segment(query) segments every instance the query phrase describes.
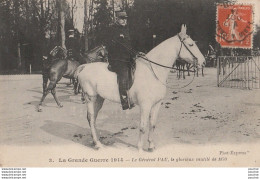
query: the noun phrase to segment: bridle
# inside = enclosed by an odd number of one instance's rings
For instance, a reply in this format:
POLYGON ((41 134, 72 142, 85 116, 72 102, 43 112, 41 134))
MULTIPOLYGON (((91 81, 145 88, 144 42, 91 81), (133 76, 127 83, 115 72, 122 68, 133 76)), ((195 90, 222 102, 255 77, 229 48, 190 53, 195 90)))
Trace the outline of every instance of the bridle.
POLYGON ((194 79, 197 66, 198 62, 198 59, 187 46, 184 42, 186 39, 190 38, 188 35, 185 39, 184 37, 182 40, 180 36, 178 32, 178 37, 181 43, 181 45, 177 58, 181 59, 180 57, 181 49, 182 51, 182 46, 184 46, 189 52, 192 56, 194 61, 193 62, 193 66, 190 68, 194 67, 194 75, 191 81, 187 84, 179 88, 174 88, 169 86, 160 80, 156 74, 151 64, 152 63, 158 65, 162 67, 174 69, 176 68, 161 65, 149 60, 148 58, 142 58, 150 62, 150 66, 152 70, 152 71, 157 79, 159 81, 165 86, 168 88, 173 89, 180 89, 186 87, 192 83, 194 79))
POLYGON ((187 46, 187 45, 183 42, 187 39, 191 37, 187 35, 187 37, 182 39, 181 38, 179 34, 180 33, 177 34, 179 39, 181 43, 181 45, 178 55, 177 59, 178 57, 180 60, 180 55, 182 48, 182 46, 184 46, 192 56, 194 61, 193 64, 196 68, 198 64, 198 59, 187 46))

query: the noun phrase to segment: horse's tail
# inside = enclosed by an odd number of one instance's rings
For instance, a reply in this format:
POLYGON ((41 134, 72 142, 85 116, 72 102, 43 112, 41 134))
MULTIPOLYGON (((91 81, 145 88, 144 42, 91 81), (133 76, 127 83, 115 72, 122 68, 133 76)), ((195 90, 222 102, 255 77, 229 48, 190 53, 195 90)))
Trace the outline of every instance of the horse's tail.
POLYGON ((84 69, 86 64, 85 64, 78 66, 75 72, 74 73, 74 78, 76 81, 76 85, 74 91, 75 89, 75 94, 78 93, 79 93, 80 89, 80 84, 78 78, 79 73, 84 69))

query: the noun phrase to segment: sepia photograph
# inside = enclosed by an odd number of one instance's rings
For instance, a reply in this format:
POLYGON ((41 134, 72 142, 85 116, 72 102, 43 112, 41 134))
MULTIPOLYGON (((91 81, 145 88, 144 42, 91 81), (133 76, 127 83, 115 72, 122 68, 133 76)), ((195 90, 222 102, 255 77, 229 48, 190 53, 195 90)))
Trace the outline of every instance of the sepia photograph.
POLYGON ((0 0, 0 167, 259 167, 260 123, 260 0, 255 0, 0 0))

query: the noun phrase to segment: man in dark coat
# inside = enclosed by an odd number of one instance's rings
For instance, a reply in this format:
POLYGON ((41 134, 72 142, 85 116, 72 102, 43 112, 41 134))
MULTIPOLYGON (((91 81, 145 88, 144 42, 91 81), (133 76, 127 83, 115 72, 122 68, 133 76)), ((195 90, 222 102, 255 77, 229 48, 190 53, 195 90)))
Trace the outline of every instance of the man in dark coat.
POLYGON ((66 42, 66 46, 68 54, 67 53, 68 58, 71 58, 69 59, 74 60, 79 61, 80 59, 80 47, 79 43, 80 44, 77 37, 76 38, 75 30, 69 30, 68 33, 69 34, 68 38, 66 42))
POLYGON ((131 73, 131 67, 135 64, 134 61, 134 55, 131 51, 132 47, 131 40, 129 34, 129 30, 127 24, 127 16, 126 12, 118 12, 117 14, 117 18, 115 24, 110 28, 109 33, 109 37, 105 44, 107 46, 108 54, 109 69, 117 74, 117 78, 118 80, 120 97, 123 110, 134 107, 133 106, 133 104, 129 104, 127 93, 130 88, 131 87, 129 82, 132 80, 131 73))

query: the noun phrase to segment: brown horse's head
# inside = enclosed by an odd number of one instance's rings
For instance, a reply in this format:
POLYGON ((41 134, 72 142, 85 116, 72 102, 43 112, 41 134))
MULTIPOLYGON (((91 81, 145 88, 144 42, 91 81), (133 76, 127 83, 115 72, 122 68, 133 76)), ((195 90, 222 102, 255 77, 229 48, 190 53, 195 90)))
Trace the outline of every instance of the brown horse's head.
POLYGON ((86 54, 84 59, 85 61, 85 63, 100 62, 107 62, 108 56, 108 51, 107 51, 105 46, 101 45, 99 46, 98 46, 94 48, 87 52, 87 54, 86 54))

